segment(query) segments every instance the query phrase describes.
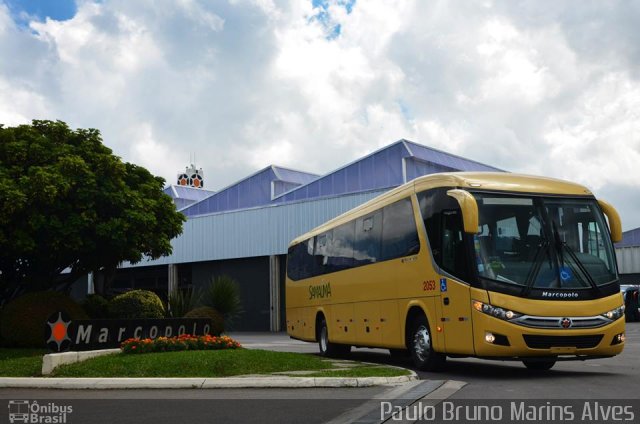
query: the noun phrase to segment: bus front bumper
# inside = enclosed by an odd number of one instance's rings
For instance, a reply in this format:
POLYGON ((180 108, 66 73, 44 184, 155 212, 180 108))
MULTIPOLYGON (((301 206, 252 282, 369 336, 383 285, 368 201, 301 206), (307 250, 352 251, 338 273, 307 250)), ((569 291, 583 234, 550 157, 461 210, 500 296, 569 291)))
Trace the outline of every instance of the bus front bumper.
POLYGON ((609 357, 621 353, 624 347, 625 322, 624 317, 602 327, 584 329, 560 328, 555 329, 527 327, 502 320, 473 310, 474 343, 476 356, 482 357, 507 358, 532 357, 547 357, 576 356, 576 359, 585 359, 585 357, 609 357))

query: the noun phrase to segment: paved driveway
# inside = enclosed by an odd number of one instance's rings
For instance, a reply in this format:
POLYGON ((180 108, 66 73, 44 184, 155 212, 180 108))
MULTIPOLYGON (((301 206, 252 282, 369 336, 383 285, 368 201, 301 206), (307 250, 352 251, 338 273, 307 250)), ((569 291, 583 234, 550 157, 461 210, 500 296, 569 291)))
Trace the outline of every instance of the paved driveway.
POLYGON ((246 348, 251 349, 260 349, 285 352, 308 353, 318 353, 318 347, 316 343, 310 343, 292 339, 285 333, 255 332, 235 332, 228 335, 238 341, 246 348))
MULTIPOLYGON (((293 339, 283 332, 279 333, 261 332, 233 332, 228 335, 240 342, 245 348, 252 349, 260 349, 285 352, 308 353, 318 353, 318 345, 314 342, 305 342, 293 339)), ((388 354, 388 350, 384 349, 355 348, 351 351, 356 353, 365 352, 388 354)))

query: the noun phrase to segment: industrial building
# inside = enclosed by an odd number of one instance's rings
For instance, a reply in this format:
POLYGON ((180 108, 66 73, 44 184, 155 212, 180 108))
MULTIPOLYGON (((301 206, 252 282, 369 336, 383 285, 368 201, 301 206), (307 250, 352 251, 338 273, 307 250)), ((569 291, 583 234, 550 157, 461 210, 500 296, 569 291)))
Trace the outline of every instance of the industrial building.
POLYGON ((284 328, 284 288, 286 253, 290 240, 332 218, 416 177, 437 172, 466 171, 502 171, 496 168, 406 140, 401 140, 324 175, 318 175, 277 166, 269 166, 229 186, 215 191, 203 190, 205 182, 201 170, 189 169, 178 177, 178 184, 167 187, 164 191, 173 198, 178 209, 187 216, 182 235, 172 241, 173 253, 169 256, 132 265, 127 263, 119 269, 112 287, 116 289, 139 288, 150 289, 162 294, 175 287, 203 288, 216 276, 226 274, 239 282, 244 311, 234 330, 279 331, 284 328), (190 179, 197 182, 197 187, 191 187, 190 179))
POLYGON ((623 240, 620 242, 615 244, 616 255, 621 284, 631 284, 636 285, 640 284, 640 227, 623 233, 623 240))

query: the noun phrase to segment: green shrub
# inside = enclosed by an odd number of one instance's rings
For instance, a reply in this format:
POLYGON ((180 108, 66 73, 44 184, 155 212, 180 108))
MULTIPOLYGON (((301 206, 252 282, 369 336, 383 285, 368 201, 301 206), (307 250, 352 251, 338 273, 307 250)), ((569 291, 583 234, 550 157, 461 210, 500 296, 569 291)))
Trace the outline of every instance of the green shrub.
POLYGON ((238 282, 227 276, 220 276, 212 280, 205 293, 203 304, 210 306, 222 314, 226 325, 228 326, 243 313, 240 297, 238 282))
POLYGON ((184 318, 209 318, 211 322, 211 328, 210 335, 218 336, 224 332, 224 319, 222 314, 213 308, 205 306, 194 309, 185 314, 184 318))
POLYGON ((169 293, 168 298, 168 316, 174 318, 180 318, 185 316, 185 314, 192 310, 198 302, 201 294, 189 288, 182 290, 178 289, 169 293))
POLYGON ((46 347, 45 340, 45 324, 48 318, 56 312, 63 311, 73 320, 88 318, 82 307, 69 297, 59 292, 46 291, 29 293, 17 298, 5 306, 2 310, 0 320, 0 333, 7 345, 18 347, 32 347, 37 348, 46 347))
POLYGON ((153 292, 145 290, 133 290, 114 297, 109 303, 109 316, 113 318, 124 319, 157 318, 163 318, 165 315, 165 308, 160 298, 153 292))
POLYGON ((101 296, 97 294, 91 294, 86 297, 82 304, 82 306, 89 317, 93 319, 103 319, 108 318, 109 314, 108 310, 109 304, 108 300, 101 296))

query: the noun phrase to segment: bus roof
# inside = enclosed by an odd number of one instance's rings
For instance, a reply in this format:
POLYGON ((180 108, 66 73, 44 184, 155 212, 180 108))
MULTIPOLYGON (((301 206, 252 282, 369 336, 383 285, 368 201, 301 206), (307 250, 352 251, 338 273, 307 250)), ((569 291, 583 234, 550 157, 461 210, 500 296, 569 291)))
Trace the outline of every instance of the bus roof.
POLYGON ((414 183, 417 192, 430 188, 446 186, 454 186, 463 188, 489 190, 513 192, 536 193, 557 195, 584 196, 589 196, 593 193, 587 188, 579 184, 552 178, 513 173, 493 172, 456 172, 450 173, 432 174, 417 178, 407 184, 414 183))
POLYGON ((414 193, 438 187, 456 187, 465 189, 528 193, 576 196, 593 196, 592 192, 587 188, 578 184, 562 180, 545 177, 501 172, 454 172, 450 173, 438 173, 419 177, 377 197, 315 228, 291 241, 290 245, 294 245, 315 235, 320 234, 334 227, 350 220, 378 209, 380 205, 395 201, 414 193))

